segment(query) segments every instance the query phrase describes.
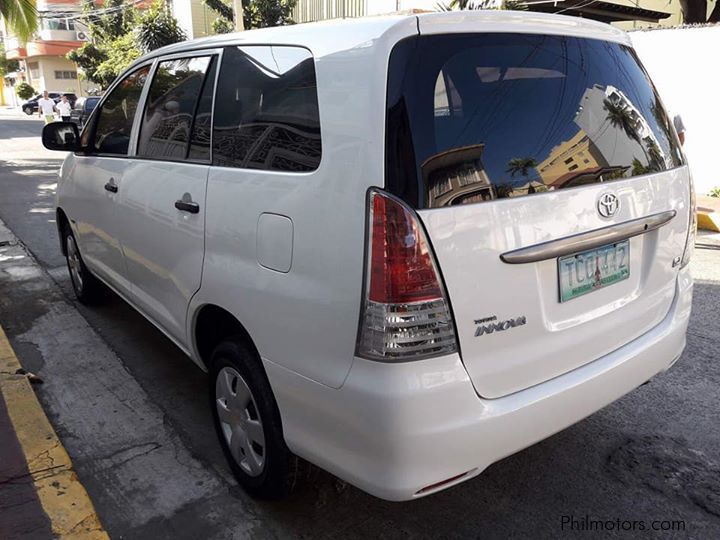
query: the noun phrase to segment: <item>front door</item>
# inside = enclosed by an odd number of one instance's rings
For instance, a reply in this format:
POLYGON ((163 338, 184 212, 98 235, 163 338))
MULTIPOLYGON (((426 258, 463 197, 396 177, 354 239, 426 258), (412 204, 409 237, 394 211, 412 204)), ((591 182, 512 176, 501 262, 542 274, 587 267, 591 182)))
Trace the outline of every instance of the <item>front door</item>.
POLYGON ((207 51, 191 57, 160 59, 148 92, 137 139, 136 155, 125 172, 117 208, 123 223, 120 240, 125 258, 127 276, 132 285, 132 296, 137 305, 172 337, 181 343, 185 343, 185 326, 187 307, 193 294, 199 289, 204 252, 204 210, 206 185, 209 168, 209 128, 217 57, 207 51))
POLYGON ((83 132, 83 138, 88 138, 84 145, 89 150, 77 157, 73 174, 67 176, 69 199, 72 206, 67 210, 74 223, 81 252, 85 261, 93 271, 108 281, 121 292, 128 293, 130 288, 125 276, 123 256, 118 235, 122 227, 122 220, 116 207, 128 162, 128 153, 131 132, 141 94, 150 69, 148 64, 132 72, 116 85, 103 103, 91 126, 83 132))

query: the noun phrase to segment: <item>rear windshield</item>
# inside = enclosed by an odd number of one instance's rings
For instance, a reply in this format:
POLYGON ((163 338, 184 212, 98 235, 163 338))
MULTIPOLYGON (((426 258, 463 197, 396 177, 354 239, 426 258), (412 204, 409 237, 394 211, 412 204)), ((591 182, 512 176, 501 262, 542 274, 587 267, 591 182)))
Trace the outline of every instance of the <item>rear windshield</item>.
POLYGON ((516 34, 472 34, 412 37, 397 44, 390 56, 386 140, 386 188, 416 208, 433 208, 520 196, 627 178, 681 166, 683 160, 667 116, 652 85, 631 47, 598 40, 559 36, 516 34))

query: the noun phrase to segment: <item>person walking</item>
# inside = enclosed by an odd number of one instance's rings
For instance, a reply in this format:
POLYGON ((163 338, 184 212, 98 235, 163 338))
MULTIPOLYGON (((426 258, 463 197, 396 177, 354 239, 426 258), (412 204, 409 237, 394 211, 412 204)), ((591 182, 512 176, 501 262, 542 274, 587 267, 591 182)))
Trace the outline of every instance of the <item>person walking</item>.
POLYGON ((46 89, 43 93, 43 97, 38 100, 38 112, 40 118, 44 118, 45 124, 49 124, 49 123, 54 121, 54 117, 55 105, 54 101, 48 97, 48 92, 46 89))
POLYGON ((55 106, 63 122, 71 122, 71 113, 72 107, 68 99, 67 95, 63 94, 61 97, 61 101, 55 106))

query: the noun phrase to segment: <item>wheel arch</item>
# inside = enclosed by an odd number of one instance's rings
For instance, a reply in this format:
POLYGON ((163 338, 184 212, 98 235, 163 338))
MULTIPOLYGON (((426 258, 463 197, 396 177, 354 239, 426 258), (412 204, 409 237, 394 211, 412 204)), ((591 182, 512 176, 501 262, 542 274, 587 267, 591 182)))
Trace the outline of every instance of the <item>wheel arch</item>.
POLYGON ((236 316, 221 306, 210 303, 206 303, 196 309, 192 321, 192 343, 195 354, 205 369, 209 369, 212 352, 219 343, 230 337, 239 337, 255 353, 263 369, 261 358, 254 341, 245 327, 236 316))
POLYGON ((58 235, 59 240, 61 249, 63 256, 67 256, 67 251, 64 239, 64 235, 63 233, 66 227, 70 228, 70 222, 67 216, 62 208, 58 207, 56 210, 56 223, 58 235))

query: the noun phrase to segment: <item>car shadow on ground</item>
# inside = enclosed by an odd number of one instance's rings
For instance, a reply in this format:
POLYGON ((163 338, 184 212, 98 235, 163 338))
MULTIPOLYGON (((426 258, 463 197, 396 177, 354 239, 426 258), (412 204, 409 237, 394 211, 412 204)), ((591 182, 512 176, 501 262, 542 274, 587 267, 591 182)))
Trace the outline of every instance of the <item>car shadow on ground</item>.
MULTIPOLYGON (((207 376, 141 316, 110 291, 104 305, 91 309, 77 305, 83 315, 112 347, 154 402, 158 404, 193 455, 218 473, 223 480, 225 496, 236 497, 253 510, 269 536, 358 537, 452 537, 551 536, 565 531, 562 519, 589 516, 599 519, 681 519, 692 525, 710 517, 720 529, 720 502, 717 497, 720 457, 716 443, 716 404, 720 394, 720 368, 714 360, 720 356, 720 333, 715 322, 720 301, 720 284, 697 282, 692 324, 685 353, 673 369, 576 425, 490 467, 482 475, 449 490, 412 502, 394 503, 374 498, 301 460, 295 486, 289 500, 282 502, 253 502, 233 481, 215 436, 207 402, 207 376)), ((160 534, 167 524, 159 521, 133 533, 142 536, 160 534)), ((64 279, 63 288, 70 295, 69 283, 64 279)))

